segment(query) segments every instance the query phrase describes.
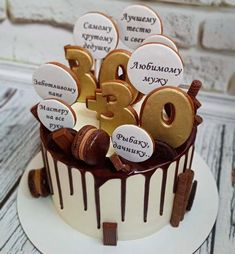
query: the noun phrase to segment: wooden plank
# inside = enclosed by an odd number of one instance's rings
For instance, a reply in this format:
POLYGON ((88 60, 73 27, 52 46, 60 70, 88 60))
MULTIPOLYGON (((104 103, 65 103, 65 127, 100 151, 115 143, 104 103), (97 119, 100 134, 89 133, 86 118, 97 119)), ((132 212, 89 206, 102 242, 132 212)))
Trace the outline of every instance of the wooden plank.
POLYGON ((212 122, 209 118, 205 125, 201 129, 201 133, 198 137, 197 146, 198 151, 207 162, 213 173, 217 182, 217 187, 218 185, 220 203, 217 221, 212 231, 207 240, 196 253, 206 254, 223 254, 221 253, 229 254, 233 254, 235 251, 235 200, 235 186, 232 182, 232 170, 235 166, 235 124, 218 124, 217 121, 212 122))
POLYGON ((226 253, 231 254, 235 253, 235 223, 234 218, 235 208, 234 203, 235 205, 235 187, 232 181, 232 172, 235 165, 235 125, 225 125, 225 133, 221 161, 221 170, 219 179, 218 183, 220 196, 220 201, 219 212, 215 229, 216 232, 215 237, 214 253, 217 254, 226 253))
POLYGON ((13 193, 2 209, 0 211, 0 237, 1 235, 0 242, 0 253, 5 254, 5 253, 14 254, 27 253, 38 254, 40 253, 32 244, 28 239, 23 230, 18 219, 16 203, 17 191, 14 191, 13 193))
MULTIPOLYGON (((223 143, 224 130, 224 126, 220 123, 216 121, 211 121, 211 119, 205 118, 203 124, 199 128, 196 143, 196 150, 202 157, 206 162, 210 168, 215 177, 216 182, 220 174, 219 175, 219 171, 221 162, 220 160, 220 156, 223 143)), ((214 227, 207 239, 197 252, 194 253, 198 254, 212 254, 213 252, 215 232, 215 228, 214 227)))
POLYGON ((38 97, 31 87, 19 89, 11 88, 1 83, 0 90, 0 144, 1 142, 0 151, 0 184, 1 188, 0 197, 0 208, 4 203, 6 198, 9 194, 12 188, 18 180, 26 166, 31 159, 39 150, 39 134, 37 121, 31 116, 30 109, 31 106, 38 102, 38 97))

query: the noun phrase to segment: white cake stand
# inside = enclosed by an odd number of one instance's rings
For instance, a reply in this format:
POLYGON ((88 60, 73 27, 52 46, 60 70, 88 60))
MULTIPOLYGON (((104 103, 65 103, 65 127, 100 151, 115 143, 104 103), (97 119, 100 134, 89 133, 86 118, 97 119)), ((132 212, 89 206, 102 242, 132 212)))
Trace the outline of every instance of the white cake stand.
POLYGON ((117 254, 130 253, 141 254, 145 253, 152 254, 160 253, 165 254, 189 254, 194 252, 202 244, 209 234, 215 222, 218 209, 218 194, 216 185, 214 179, 210 170, 202 158, 195 154, 192 168, 195 170, 195 177, 198 181, 198 187, 194 204, 191 211, 186 214, 185 218, 178 228, 174 228, 168 225, 158 232, 148 237, 136 240, 126 241, 119 241, 117 247, 109 246, 103 246, 99 240, 90 237, 78 232, 64 222, 57 213, 50 198, 44 198, 36 199, 31 196, 28 189, 27 178, 29 170, 42 167, 42 160, 40 152, 29 164, 21 180, 18 192, 17 205, 19 218, 22 226, 26 234, 35 247, 44 254, 62 254, 66 253, 71 254, 117 254))

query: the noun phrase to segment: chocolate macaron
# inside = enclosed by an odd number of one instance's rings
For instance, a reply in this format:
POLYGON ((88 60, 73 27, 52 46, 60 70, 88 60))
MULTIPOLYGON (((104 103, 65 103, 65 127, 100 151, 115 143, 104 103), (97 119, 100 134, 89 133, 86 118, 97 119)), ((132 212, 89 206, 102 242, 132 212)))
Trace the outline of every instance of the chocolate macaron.
POLYGON ((97 128, 91 125, 87 125, 83 127, 77 132, 72 145, 72 153, 75 158, 83 161, 89 165, 96 165, 102 162, 104 159, 108 151, 110 143, 110 138, 108 134, 103 130, 97 128))

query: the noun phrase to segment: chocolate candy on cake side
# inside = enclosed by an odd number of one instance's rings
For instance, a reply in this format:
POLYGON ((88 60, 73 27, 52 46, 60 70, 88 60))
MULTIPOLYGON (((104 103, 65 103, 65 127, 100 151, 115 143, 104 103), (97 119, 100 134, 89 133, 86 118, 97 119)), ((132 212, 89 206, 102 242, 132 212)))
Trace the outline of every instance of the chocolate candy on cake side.
POLYGON ((46 173, 45 168, 40 168, 42 169, 38 169, 30 170, 28 176, 28 184, 30 192, 32 196, 37 198, 40 197, 47 197, 49 194, 50 193, 49 188, 47 181, 47 177, 46 173))

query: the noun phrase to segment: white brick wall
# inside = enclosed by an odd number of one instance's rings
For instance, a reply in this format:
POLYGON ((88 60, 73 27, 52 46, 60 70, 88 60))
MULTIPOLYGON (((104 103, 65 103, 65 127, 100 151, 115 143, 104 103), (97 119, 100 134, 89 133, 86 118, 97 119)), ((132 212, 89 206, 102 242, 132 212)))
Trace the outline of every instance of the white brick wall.
POLYGON ((233 72, 235 74, 235 64, 234 57, 226 56, 222 57, 218 55, 210 53, 205 53, 204 51, 198 52, 189 53, 184 51, 182 52, 185 65, 185 75, 184 82, 189 83, 194 79, 203 80, 203 85, 206 90, 219 91, 224 92, 228 91, 228 85, 233 72))
POLYGON ((214 18, 209 19, 205 21, 203 28, 202 46, 209 49, 224 50, 231 50, 235 51, 235 15, 227 15, 225 19, 221 16, 214 18))
MULTIPOLYGON (((142 2, 155 9, 163 21, 164 34, 170 36, 177 44, 180 48, 185 64, 185 82, 190 82, 194 78, 201 79, 204 83, 204 88, 209 90, 234 93, 235 89, 230 89, 235 85, 232 81, 235 73, 235 0, 154 0, 156 1, 142 2)), ((72 33, 72 28, 75 21, 79 16, 89 11, 101 11, 109 14, 110 16, 117 17, 124 7, 135 2, 131 0, 64 0, 42 0, 38 1, 26 0, 0 0, 0 32, 1 36, 0 45, 0 59, 4 59, 27 63, 40 64, 47 61, 56 60, 66 63, 64 56, 63 46, 69 43, 73 44, 72 33)))
POLYGON ((5 19, 6 17, 6 7, 5 0, 0 0, 0 21, 5 19))

